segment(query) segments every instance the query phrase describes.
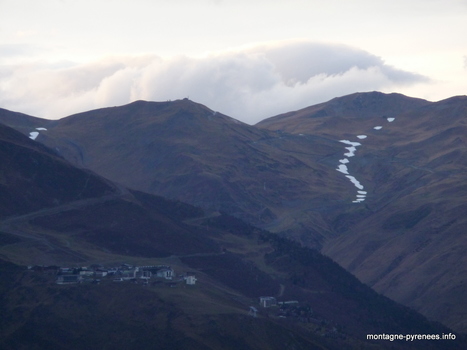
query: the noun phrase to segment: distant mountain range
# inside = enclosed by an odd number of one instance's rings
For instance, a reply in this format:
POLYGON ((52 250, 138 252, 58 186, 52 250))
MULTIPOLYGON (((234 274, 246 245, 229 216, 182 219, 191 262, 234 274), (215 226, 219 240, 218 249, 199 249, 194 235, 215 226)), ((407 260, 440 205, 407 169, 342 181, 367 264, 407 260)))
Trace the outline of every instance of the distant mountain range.
MULTIPOLYGON (((163 256, 218 252, 223 243, 198 233, 194 242, 192 230, 178 222, 198 217, 216 217, 222 212, 322 251, 377 291, 461 332, 467 332, 466 275, 465 200, 467 97, 457 97, 434 103, 401 95, 374 92, 355 94, 334 99, 329 102, 270 118, 252 127, 187 99, 162 103, 138 101, 125 106, 101 109, 78 114, 56 121, 41 119, 0 109, 0 122, 28 136, 27 147, 61 162, 65 159, 81 169, 84 181, 76 188, 63 190, 64 198, 30 179, 24 179, 38 195, 42 202, 30 201, 28 209, 14 203, 15 193, 25 188, 18 179, 18 190, 7 186, 0 189, 9 192, 10 202, 0 203, 4 216, 21 215, 43 207, 52 208, 71 202, 89 200, 94 205, 77 209, 89 222, 71 212, 52 212, 50 217, 31 217, 31 222, 42 230, 50 230, 62 234, 72 232, 91 244, 99 246, 112 253, 163 256), (154 215, 153 209, 181 208, 182 217, 154 215), (97 190, 93 195, 106 201, 93 200, 90 193, 76 191, 92 184, 97 190), (203 214, 182 204, 178 200, 203 208, 203 214), (173 239, 163 238, 168 231, 176 233, 173 239), (153 233, 154 225, 167 228, 153 233), (148 193, 170 198, 169 202, 148 193), (129 239, 126 235, 129 230, 135 236, 129 239), (153 246, 154 241, 166 243, 153 246)), ((64 172, 54 183, 66 182, 73 174, 64 172)), ((12 168, 9 177, 3 177, 5 186, 20 170, 12 168)), ((11 151, 7 150, 4 157, 15 164, 11 151)))

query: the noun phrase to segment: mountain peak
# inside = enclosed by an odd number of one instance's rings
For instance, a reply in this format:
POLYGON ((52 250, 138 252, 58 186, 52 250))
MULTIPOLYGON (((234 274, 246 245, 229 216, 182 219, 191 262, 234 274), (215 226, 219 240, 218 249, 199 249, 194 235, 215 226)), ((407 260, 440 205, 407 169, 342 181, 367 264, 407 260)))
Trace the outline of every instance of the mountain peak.
MULTIPOLYGON (((324 128, 341 129, 336 123, 347 123, 353 120, 367 120, 384 117, 391 118, 403 113, 431 104, 432 103, 422 99, 408 97, 404 95, 396 93, 387 94, 374 91, 372 92, 361 92, 334 98, 327 102, 311 106, 298 110, 278 115, 264 120, 256 124, 257 127, 273 130, 280 130, 295 133, 313 133, 315 130, 324 128)), ((344 124, 341 128, 345 129, 344 124)))
POLYGON ((231 123, 248 125, 223 114, 212 110, 201 104, 186 98, 172 101, 171 100, 159 102, 140 100, 121 106, 110 107, 92 110, 72 115, 64 118, 59 121, 60 125, 76 126, 85 123, 97 124, 108 123, 108 127, 124 129, 141 126, 145 123, 148 128, 152 125, 168 123, 174 125, 178 122, 186 123, 185 127, 196 125, 196 124, 216 121, 222 123, 231 123))

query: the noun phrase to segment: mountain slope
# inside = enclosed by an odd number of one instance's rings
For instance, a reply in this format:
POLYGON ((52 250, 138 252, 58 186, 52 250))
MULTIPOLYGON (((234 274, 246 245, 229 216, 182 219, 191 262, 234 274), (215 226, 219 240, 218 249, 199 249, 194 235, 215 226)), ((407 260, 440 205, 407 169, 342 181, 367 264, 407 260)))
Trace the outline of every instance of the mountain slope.
POLYGON ((57 122, 50 120, 35 117, 22 113, 10 111, 6 109, 0 108, 0 123, 7 125, 29 136, 31 132, 43 131, 42 129, 46 128, 55 124, 57 122), (41 130, 37 130, 38 127, 41 130))
POLYGON ((11 233, 22 240, 16 244, 14 251, 4 250, 3 255, 14 259, 15 254, 24 257, 29 253, 36 263, 54 263, 52 255, 56 254, 63 258, 68 256, 72 261, 85 259, 82 255, 74 253, 56 239, 68 242, 75 237, 79 237, 92 244, 98 244, 101 248, 116 252, 129 252, 142 255, 165 256, 175 253, 201 252, 211 252, 220 249, 211 241, 202 237, 196 237, 196 233, 179 224, 181 219, 200 215, 200 210, 183 204, 153 197, 149 202, 142 193, 132 192, 84 169, 78 169, 41 144, 29 139, 13 129, 0 125, 1 192, 0 211, 0 230, 7 240, 12 240, 11 233), (61 237, 46 237, 36 233, 36 227, 63 233, 61 237), (33 222, 33 228, 27 227, 33 222))
MULTIPOLYGON (((0 220, 0 310, 4 316, 0 322, 0 347, 7 349, 30 348, 44 349, 57 348, 126 348, 131 347, 165 349, 189 348, 210 349, 319 349, 366 348, 436 349, 435 342, 400 343, 368 342, 365 334, 382 332, 445 334, 451 332, 447 328, 427 321, 424 317, 377 294, 330 260, 319 253, 253 227, 231 216, 215 213, 207 216, 200 210, 185 204, 114 186, 111 194, 101 193, 91 187, 87 198, 78 197, 52 207, 40 202, 48 190, 32 196, 37 207, 11 214, 0 220), (111 279, 103 279, 102 284, 56 285, 54 275, 44 272, 28 270, 15 264, 45 264, 80 266, 99 264, 110 266, 123 261, 142 266, 171 265, 179 272, 194 271, 199 281, 192 289, 176 279, 169 285, 154 283, 149 286, 127 283, 113 283, 111 279), (246 315, 249 307, 258 304, 258 298, 263 293, 276 296, 282 300, 297 300, 298 307, 261 309, 256 318, 246 315)), ((18 148, 37 160, 37 167, 55 181, 56 190, 66 190, 66 183, 59 181, 63 167, 71 167, 64 161, 59 162, 53 152, 38 157, 36 147, 42 148, 13 130, 5 128, 1 141, 16 139, 9 149, 13 153, 18 148)), ((77 175, 73 178, 79 182, 81 177, 95 177, 92 181, 110 183, 87 171, 74 169, 77 175)), ((31 170, 3 162, 6 174, 10 168, 16 169, 16 177, 24 177, 31 170)), ((460 336, 457 341, 441 341, 447 348, 460 348, 464 344, 460 336)), ((44 184, 35 181, 37 176, 29 180, 39 190, 44 184)))
POLYGON ((79 170, 41 144, 28 139, 18 132, 10 128, 0 124, 0 156, 2 160, 0 179, 0 195, 2 199, 0 210, 0 217, 22 214, 47 207, 52 207, 78 200, 87 199, 117 193, 117 188, 108 181, 101 178, 87 170, 79 170))
POLYGON ((467 98, 459 97, 436 103, 430 108, 423 108, 395 121, 387 132, 386 139, 381 146, 388 145, 385 149, 374 147, 367 149, 362 147, 362 157, 369 159, 378 156, 375 166, 381 165, 377 171, 366 165, 366 171, 361 171, 364 177, 372 179, 378 200, 368 203, 373 212, 369 219, 357 224, 341 238, 339 244, 330 244, 324 250, 343 265, 377 290, 405 304, 410 305, 431 318, 440 319, 447 324, 462 330, 467 330, 465 296, 467 292, 467 261, 463 252, 467 247, 466 227, 467 221, 462 214, 466 209, 467 188, 466 183, 467 155, 466 151, 467 115, 467 98), (403 280, 412 283, 400 287, 403 280), (365 248, 356 241, 366 242, 365 248), (371 241, 372 249, 366 249, 371 241), (376 272, 374 266, 380 266, 376 272), (440 303, 433 302, 442 299, 440 303))
POLYGON ((277 133, 252 127, 185 99, 177 101, 160 103, 139 101, 125 106, 95 110, 68 117, 58 121, 37 137, 37 141, 48 145, 73 163, 90 169, 105 177, 135 189, 176 199, 214 211, 222 210, 253 223, 265 225, 273 231, 295 230, 303 233, 315 225, 325 228, 322 232, 307 236, 310 241, 321 241, 324 233, 329 232, 319 210, 342 205, 337 199, 347 184, 328 166, 331 160, 341 148, 333 142, 322 138, 277 133), (306 229, 303 223, 303 218, 307 218, 306 229))
MULTIPOLYGON (((48 131, 41 131, 36 140, 51 146, 72 162, 88 168, 131 187, 196 204, 214 212, 221 210, 296 240, 305 245, 319 248, 377 290, 461 331, 466 331, 465 280, 466 274, 462 251, 465 247, 465 223, 463 217, 465 197, 465 97, 458 97, 434 103, 397 94, 385 94, 375 92, 355 94, 334 99, 329 102, 266 120, 253 127, 241 123, 187 100, 158 103, 140 101, 124 106, 86 112, 46 125, 48 131)), ((23 130, 27 136, 32 130, 23 130)))
MULTIPOLYGON (((463 252, 467 247, 465 211, 467 155, 466 151, 467 97, 456 97, 435 103, 408 99, 402 96, 373 93, 352 95, 345 98, 351 107, 340 110, 334 106, 341 104, 342 99, 335 99, 326 104, 269 119, 258 125, 265 127, 326 136, 334 139, 360 143, 353 157, 348 157, 347 169, 365 188, 364 202, 357 203, 354 210, 333 217, 334 227, 340 237, 326 241, 323 251, 377 290, 398 301, 415 308, 431 318, 439 320, 459 330, 466 331, 467 262, 463 252), (388 97, 384 110, 372 107, 388 97), (351 106, 362 106, 360 113, 351 106)), ((349 193, 358 193, 349 182, 349 193)))
POLYGON ((256 124, 258 127, 270 130, 279 130, 294 133, 307 133, 312 131, 318 135, 326 135, 334 137, 335 133, 340 133, 344 130, 352 134, 359 133, 362 131, 362 126, 374 126, 376 121, 380 121, 384 118, 391 118, 403 113, 432 104, 425 100, 407 97, 401 94, 385 94, 377 92, 370 92, 368 93, 357 93, 335 98, 330 101, 265 119, 256 124))

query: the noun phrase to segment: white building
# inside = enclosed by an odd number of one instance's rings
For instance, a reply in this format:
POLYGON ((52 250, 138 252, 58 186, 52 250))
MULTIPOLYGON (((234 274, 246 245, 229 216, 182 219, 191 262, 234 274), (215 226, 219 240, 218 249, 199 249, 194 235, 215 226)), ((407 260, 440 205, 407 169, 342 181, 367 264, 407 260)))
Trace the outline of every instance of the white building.
POLYGON ((188 285, 195 285, 195 284, 197 280, 195 276, 194 275, 190 275, 185 277, 186 283, 188 285))
POLYGON ((70 284, 81 283, 83 278, 81 277, 83 276, 75 274, 73 275, 58 275, 56 283, 59 284, 70 284))
POLYGON ((174 275, 174 271, 172 268, 168 267, 167 268, 163 268, 157 271, 157 272, 156 276, 171 280, 172 279, 174 275))
POLYGON ((121 275, 124 280, 136 279, 136 275, 139 270, 139 268, 137 267, 127 270, 125 270, 121 271, 121 275))
POLYGON ((106 271, 95 271, 95 276, 98 277, 103 277, 107 276, 108 272, 106 271))
POLYGON ((273 297, 269 297, 269 296, 267 297, 260 297, 260 305, 265 308, 267 307, 276 306, 277 304, 277 302, 275 298, 273 297))

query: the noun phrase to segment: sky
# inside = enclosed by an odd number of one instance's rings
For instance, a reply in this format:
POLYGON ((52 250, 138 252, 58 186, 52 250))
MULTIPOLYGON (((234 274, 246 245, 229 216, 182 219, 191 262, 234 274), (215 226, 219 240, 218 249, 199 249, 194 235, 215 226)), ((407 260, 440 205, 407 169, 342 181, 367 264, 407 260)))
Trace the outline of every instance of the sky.
POLYGON ((138 100, 162 101, 186 98, 252 125, 265 118, 330 100, 335 97, 366 91, 396 92, 433 101, 467 93, 467 0, 164 0, 0 0, 0 107, 46 119, 57 119, 92 109, 126 104, 138 100))

